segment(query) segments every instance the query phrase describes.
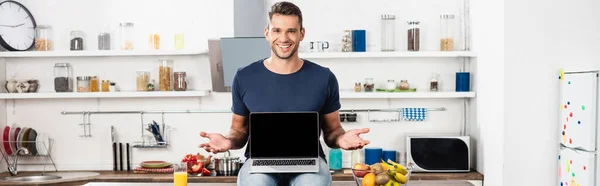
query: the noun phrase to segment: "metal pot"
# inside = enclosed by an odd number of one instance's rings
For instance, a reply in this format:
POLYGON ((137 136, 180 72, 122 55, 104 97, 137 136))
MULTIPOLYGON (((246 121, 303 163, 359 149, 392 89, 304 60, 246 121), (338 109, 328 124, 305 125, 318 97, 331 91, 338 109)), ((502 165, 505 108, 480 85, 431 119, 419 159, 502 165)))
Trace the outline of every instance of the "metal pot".
POLYGON ((228 155, 221 157, 213 157, 214 161, 215 170, 217 174, 218 175, 229 176, 233 176, 237 175, 239 170, 241 167, 241 160, 237 157, 230 157, 230 152, 228 151, 225 153, 228 155))

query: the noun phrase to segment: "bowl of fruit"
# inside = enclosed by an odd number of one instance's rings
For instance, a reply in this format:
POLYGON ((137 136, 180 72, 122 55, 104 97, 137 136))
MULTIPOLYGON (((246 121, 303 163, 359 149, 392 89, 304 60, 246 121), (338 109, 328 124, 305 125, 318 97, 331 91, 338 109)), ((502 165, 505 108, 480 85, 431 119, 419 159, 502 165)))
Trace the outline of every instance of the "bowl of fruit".
POLYGON ((188 175, 195 176, 209 176, 210 172, 207 168, 211 161, 210 160, 212 156, 205 157, 201 155, 198 153, 197 155, 189 154, 185 155, 185 156, 181 161, 181 163, 186 163, 187 165, 187 169, 188 175))
POLYGON ((408 164, 408 166, 404 166, 399 163, 390 160, 386 161, 381 160, 381 162, 379 162, 369 166, 369 165, 362 163, 358 163, 353 166, 352 170, 354 179, 357 185, 358 186, 381 186, 379 185, 388 186, 406 186, 410 177, 413 168, 412 164, 408 164))

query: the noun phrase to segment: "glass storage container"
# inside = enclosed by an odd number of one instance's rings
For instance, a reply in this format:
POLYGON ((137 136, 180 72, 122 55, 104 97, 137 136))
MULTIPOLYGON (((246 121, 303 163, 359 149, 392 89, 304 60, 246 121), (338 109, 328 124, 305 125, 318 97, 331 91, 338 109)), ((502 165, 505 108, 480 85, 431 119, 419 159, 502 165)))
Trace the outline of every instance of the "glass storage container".
POLYGON ((430 81, 430 91, 435 92, 439 91, 439 74, 435 73, 431 75, 433 76, 432 77, 430 81))
POLYGON ((175 72, 174 75, 174 90, 177 91, 185 91, 187 90, 186 73, 187 72, 175 72))
POLYGON ((387 81, 386 88, 388 90, 392 90, 390 91, 396 90, 396 86, 397 88, 395 80, 390 79, 390 80, 387 81))
POLYGON ((99 92, 100 87, 99 86, 99 78, 98 80, 97 76, 92 76, 90 82, 90 88, 91 92, 99 92))
POLYGON ((408 51, 419 51, 420 49, 420 25, 419 27, 420 21, 408 21, 408 31, 407 29, 408 36, 407 40, 408 46, 408 51))
POLYGON ((136 90, 139 91, 148 91, 148 86, 150 82, 149 75, 150 77, 150 72, 144 71, 139 71, 137 72, 136 85, 136 90))
POLYGON ((175 39, 174 41, 175 45, 175 49, 180 50, 184 49, 184 34, 182 33, 177 33, 179 34, 175 34, 175 39))
POLYGON ((53 49, 53 31, 51 26, 49 25, 37 25, 36 29, 35 50, 38 51, 52 51, 53 49))
POLYGON ((91 77, 89 76, 78 76, 77 79, 77 92, 90 92, 90 83, 91 77))
POLYGON ((104 30, 102 32, 98 33, 98 50, 111 50, 111 37, 110 30, 108 26, 105 26, 104 30))
POLYGON ((70 49, 71 51, 80 50, 84 50, 84 35, 83 31, 77 30, 73 30, 75 31, 71 31, 70 36, 70 49))
POLYGON ((69 63, 55 63, 54 70, 54 88, 56 92, 73 92, 73 80, 71 67, 69 63))
POLYGON ((164 59, 165 60, 160 60, 159 73, 159 90, 162 91, 171 91, 172 89, 171 87, 173 75, 172 76, 173 70, 172 72, 173 61, 164 59))
POLYGON ((344 30, 344 34, 342 38, 342 47, 341 52, 352 52, 352 42, 351 31, 349 30, 344 30))
POLYGON ((409 90, 409 84, 407 80, 401 80, 400 84, 399 85, 399 89, 402 90, 409 90))
POLYGON ((110 81, 108 80, 102 80, 102 92, 109 92, 110 90, 110 81))
POLYGON ((444 15, 440 15, 440 50, 443 51, 453 51, 454 49, 455 38, 454 31, 455 28, 454 23, 455 25, 454 17, 456 17, 452 14, 442 14, 444 15))
POLYGON ((132 50, 134 49, 133 40, 133 33, 134 23, 128 22, 121 22, 119 25, 119 38, 120 36, 119 43, 119 48, 122 50, 132 50))
POLYGON ((364 91, 367 92, 373 92, 374 88, 374 85, 373 78, 366 78, 365 80, 364 87, 365 87, 364 91))
POLYGON ((395 37, 395 15, 382 15, 381 18, 381 51, 394 51, 396 50, 395 37))
POLYGON ((156 33, 152 33, 148 36, 148 40, 149 48, 152 50, 159 50, 160 48, 160 35, 156 33))

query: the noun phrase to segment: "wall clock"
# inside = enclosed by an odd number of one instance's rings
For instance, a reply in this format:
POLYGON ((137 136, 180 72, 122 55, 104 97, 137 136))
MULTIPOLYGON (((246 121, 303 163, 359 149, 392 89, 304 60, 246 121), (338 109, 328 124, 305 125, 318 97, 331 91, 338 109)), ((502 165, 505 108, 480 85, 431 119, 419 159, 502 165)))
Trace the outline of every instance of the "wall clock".
POLYGON ((36 23, 32 15, 26 7, 20 3, 11 0, 7 0, 0 3, 0 45, 6 49, 10 51, 25 51, 30 49, 34 46, 35 38, 35 33, 36 23))

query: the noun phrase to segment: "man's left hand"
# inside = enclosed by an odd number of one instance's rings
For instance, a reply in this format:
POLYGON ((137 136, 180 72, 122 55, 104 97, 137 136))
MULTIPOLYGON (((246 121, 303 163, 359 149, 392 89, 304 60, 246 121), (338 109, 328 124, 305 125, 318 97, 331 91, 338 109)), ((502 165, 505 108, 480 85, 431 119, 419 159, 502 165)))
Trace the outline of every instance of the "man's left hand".
POLYGON ((370 142, 359 137, 360 134, 365 134, 369 132, 371 130, 368 128, 364 128, 360 129, 353 129, 348 131, 341 136, 337 139, 337 143, 340 148, 346 150, 351 150, 360 149, 369 144, 370 142))

